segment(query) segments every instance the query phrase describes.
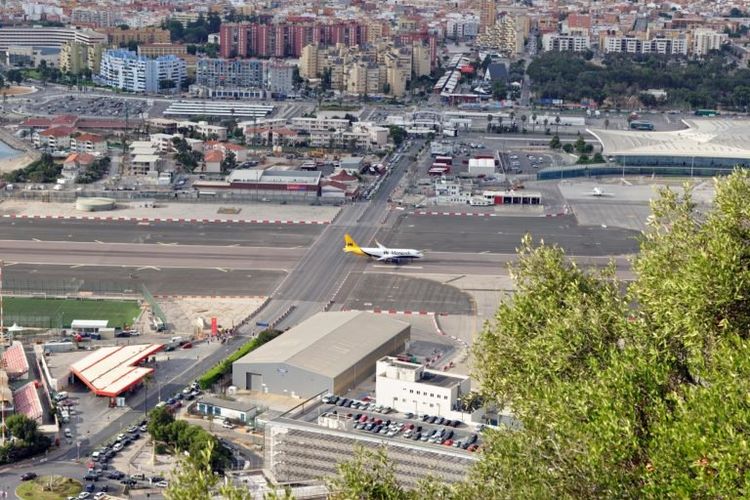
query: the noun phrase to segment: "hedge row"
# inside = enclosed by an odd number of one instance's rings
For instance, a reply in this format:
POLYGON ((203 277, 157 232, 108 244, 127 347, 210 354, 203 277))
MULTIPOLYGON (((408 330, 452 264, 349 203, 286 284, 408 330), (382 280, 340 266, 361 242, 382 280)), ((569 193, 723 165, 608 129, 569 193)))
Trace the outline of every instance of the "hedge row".
POLYGON ((206 390, 218 382, 220 378, 231 371, 232 363, 281 334, 282 332, 278 330, 263 330, 256 338, 252 339, 245 343, 229 356, 212 367, 197 380, 202 390, 206 390))

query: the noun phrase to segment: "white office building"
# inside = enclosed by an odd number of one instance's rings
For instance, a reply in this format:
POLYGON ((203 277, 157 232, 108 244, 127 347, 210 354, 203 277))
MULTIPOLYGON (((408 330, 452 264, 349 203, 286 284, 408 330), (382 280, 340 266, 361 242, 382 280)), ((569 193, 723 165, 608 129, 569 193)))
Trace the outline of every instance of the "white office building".
POLYGON ((100 73, 96 79, 97 83, 133 92, 157 93, 162 92, 171 93, 179 90, 186 77, 186 68, 185 61, 173 55, 162 56, 155 59, 139 56, 135 52, 126 50, 117 49, 107 51, 103 54, 100 69, 100 73))
POLYGON ((459 399, 470 392, 471 382, 470 377, 427 369, 424 365, 401 360, 387 355, 376 362, 376 400, 378 405, 389 406, 401 412, 409 412, 419 415, 431 415, 465 421, 469 420, 470 414, 459 411, 459 399))
POLYGON ((693 54, 697 56, 705 56, 711 51, 716 50, 720 50, 723 45, 728 42, 730 36, 726 33, 719 33, 713 30, 707 29, 697 29, 693 31, 693 42, 692 46, 693 54))
POLYGON ((0 27, 0 50, 6 50, 10 47, 60 47, 67 42, 77 42, 89 46, 99 43, 106 43, 107 39, 106 35, 92 30, 82 29, 71 27, 47 27, 36 26, 32 27, 0 27))

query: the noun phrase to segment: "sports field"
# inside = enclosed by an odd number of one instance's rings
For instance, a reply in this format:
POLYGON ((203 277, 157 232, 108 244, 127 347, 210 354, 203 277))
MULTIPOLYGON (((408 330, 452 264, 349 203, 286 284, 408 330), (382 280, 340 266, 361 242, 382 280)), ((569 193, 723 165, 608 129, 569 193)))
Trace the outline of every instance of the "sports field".
POLYGON ((133 320, 140 314, 140 309, 137 301, 107 300, 93 300, 89 299, 77 300, 34 298, 9 297, 4 299, 4 312, 6 325, 16 321, 20 326, 35 327, 33 326, 45 327, 44 326, 69 328, 72 320, 109 320, 109 327, 122 327, 133 324, 133 320))

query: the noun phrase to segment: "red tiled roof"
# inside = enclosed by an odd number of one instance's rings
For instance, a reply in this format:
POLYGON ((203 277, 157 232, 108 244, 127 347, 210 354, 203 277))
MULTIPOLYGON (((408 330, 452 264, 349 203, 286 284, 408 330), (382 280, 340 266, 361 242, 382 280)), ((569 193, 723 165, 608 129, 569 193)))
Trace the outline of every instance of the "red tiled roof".
POLYGON ((224 156, 222 152, 218 150, 211 150, 207 152, 206 152, 204 156, 204 161, 207 162, 219 162, 223 160, 224 156))
POLYGON ((40 135, 48 137, 67 137, 74 133, 75 129, 70 127, 64 126, 57 126, 40 132, 40 135))
POLYGON ((34 382, 30 382, 13 392, 13 401, 16 413, 20 413, 25 415, 31 419, 37 421, 41 421, 43 416, 43 410, 36 387, 34 382))
POLYGON ((102 136, 95 134, 88 133, 84 133, 75 138, 79 142, 84 142, 88 141, 93 143, 102 142, 105 140, 102 136))
POLYGON ((14 341, 11 346, 6 349, 2 356, 5 369, 11 379, 21 376, 29 371, 29 365, 21 342, 14 341))
POLYGON ((22 127, 43 128, 49 128, 51 121, 49 118, 37 117, 34 117, 24 120, 21 124, 22 127))
POLYGON ((52 126, 63 126, 74 127, 79 119, 76 115, 59 115, 52 118, 51 123, 52 126))
MULTIPOLYGON (((78 128, 85 129, 126 129, 126 123, 124 120, 108 119, 80 119, 77 124, 78 128)), ((135 124, 132 119, 129 125, 132 128, 135 124)))

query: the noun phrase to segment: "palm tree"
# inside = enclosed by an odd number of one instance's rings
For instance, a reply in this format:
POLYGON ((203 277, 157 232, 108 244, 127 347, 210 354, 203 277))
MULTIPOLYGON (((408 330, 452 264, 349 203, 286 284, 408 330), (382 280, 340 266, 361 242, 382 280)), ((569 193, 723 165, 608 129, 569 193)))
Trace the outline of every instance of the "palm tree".
POLYGON ((503 128, 502 126, 503 122, 503 118, 502 116, 498 116, 498 126, 501 134, 503 132, 503 128))
POLYGON ((561 121, 561 119, 559 115, 558 114, 555 118, 556 131, 556 135, 560 135, 558 134, 559 130, 559 125, 561 121))
POLYGON ((493 117, 491 114, 488 114, 487 117, 487 122, 488 122, 487 126, 487 130, 488 132, 491 130, 493 117))
POLYGON ((522 132, 525 132, 525 122, 527 121, 527 117, 524 113, 520 118, 522 122, 522 132))
POLYGON ((535 127, 537 123, 537 118, 538 118, 536 113, 533 113, 531 117, 532 123, 532 133, 536 132, 535 131, 535 127))
POLYGON ((608 118, 607 117, 604 121, 604 126, 606 131, 607 130, 610 124, 610 122, 608 118))
POLYGON ((545 130, 545 135, 547 132, 547 128, 549 124, 549 120, 546 116, 543 121, 543 125, 545 130))

